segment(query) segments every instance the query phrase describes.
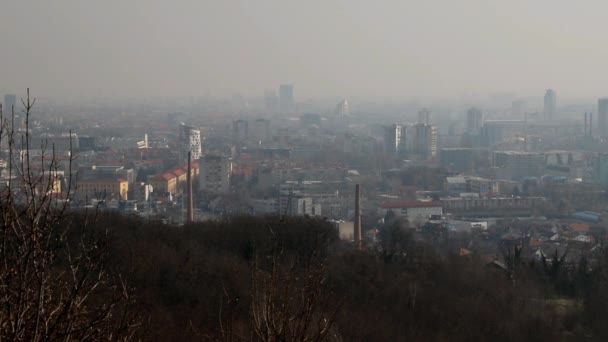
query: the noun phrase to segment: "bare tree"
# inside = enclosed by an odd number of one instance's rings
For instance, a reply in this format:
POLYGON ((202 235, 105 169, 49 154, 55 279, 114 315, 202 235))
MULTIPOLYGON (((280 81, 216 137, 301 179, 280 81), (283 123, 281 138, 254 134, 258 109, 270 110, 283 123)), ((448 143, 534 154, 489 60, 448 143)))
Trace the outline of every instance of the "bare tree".
MULTIPOLYGON (((269 232, 272 247, 270 253, 261 258, 256 258, 252 266, 251 287, 251 320, 255 334, 260 341, 290 341, 315 342, 339 340, 332 328, 339 311, 340 305, 336 297, 327 287, 327 271, 325 258, 321 257, 323 248, 320 242, 316 241, 312 252, 305 256, 301 263, 285 254, 277 237, 276 227, 270 227, 269 232)), ((284 225, 283 221, 278 224, 284 225)))
MULTIPOLYGON (((18 131, 15 122, 15 108, 10 108, 11 116, 6 118, 0 107, 0 141, 4 142, 0 148, 8 155, 7 168, 0 193, 0 338, 13 341, 82 340, 128 340, 132 338, 137 322, 131 310, 133 302, 132 290, 120 276, 112 274, 106 262, 107 246, 107 233, 94 228, 96 213, 86 215, 84 220, 69 213, 71 181, 63 193, 59 191, 59 164, 54 147, 40 146, 41 152, 39 156, 32 156, 30 121, 35 99, 31 99, 28 88, 26 100, 22 100, 25 126, 23 131, 18 131)), ((71 175, 74 154, 70 151, 67 172, 71 175)))

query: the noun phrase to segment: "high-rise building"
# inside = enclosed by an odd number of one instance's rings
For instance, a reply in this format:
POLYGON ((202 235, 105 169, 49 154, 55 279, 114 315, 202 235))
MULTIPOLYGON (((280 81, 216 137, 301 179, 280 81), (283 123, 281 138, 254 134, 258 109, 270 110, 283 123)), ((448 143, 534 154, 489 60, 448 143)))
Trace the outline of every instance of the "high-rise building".
POLYGON ((187 163, 188 157, 188 152, 192 153, 191 154, 191 160, 195 161, 201 158, 202 151, 201 142, 201 134, 200 130, 188 125, 181 123, 179 126, 179 151, 180 163, 183 164, 187 163))
POLYGON ((556 111, 556 92, 552 89, 547 89, 547 90, 544 97, 544 106, 543 111, 545 118, 550 119, 555 117, 556 111))
POLYGON ((279 88, 279 106, 281 111, 285 112, 289 112, 293 110, 294 104, 294 89, 293 85, 289 84, 281 84, 279 88))
POLYGON ((244 120, 237 120, 233 122, 233 132, 234 136, 237 141, 243 141, 247 139, 248 139, 249 133, 248 125, 248 121, 244 120))
POLYGON ((480 133, 480 130, 482 126, 483 120, 483 115, 482 111, 478 108, 473 107, 468 110, 467 115, 467 133, 476 135, 480 133))
POLYGON ((435 157, 437 154, 438 136, 437 131, 437 127, 432 125, 424 124, 419 123, 414 126, 415 137, 414 138, 414 152, 419 158, 424 159, 429 159, 435 157))
MULTIPOLYGON (((604 137, 608 137, 608 98, 602 98, 598 100, 598 131, 600 136, 604 137)), ((591 122, 589 126, 592 126, 591 122)))
POLYGON ((348 103, 346 99, 343 100, 337 104, 336 110, 336 114, 339 116, 345 116, 350 114, 350 108, 348 103))
POLYGON ((256 119, 253 123, 252 131, 251 133, 252 137, 259 141, 266 141, 271 139, 270 121, 271 120, 259 118, 261 119, 256 119))
POLYGON ((512 101, 512 106, 511 111, 513 116, 519 117, 523 117, 525 115, 526 109, 526 102, 522 100, 512 101))
POLYGON ((270 112, 273 113, 278 109, 278 101, 279 101, 275 90, 267 89, 264 94, 264 101, 265 109, 270 112))
POLYGON ((223 156, 207 155, 201 158, 200 185, 201 190, 207 191, 213 193, 227 193, 229 190, 230 182, 230 178, 232 171, 232 163, 227 157, 223 156))
POLYGON ((430 125, 431 123, 431 112, 426 108, 422 108, 424 109, 419 110, 418 115, 418 124, 430 125))
POLYGON ((8 94, 4 96, 3 111, 5 115, 9 114, 9 116, 12 112, 13 106, 14 108, 15 114, 19 114, 16 105, 16 95, 12 94, 8 94))
POLYGON ((391 155, 395 156, 399 154, 402 146, 403 139, 402 135, 403 131, 403 127, 401 125, 393 124, 388 126, 384 126, 384 134, 383 138, 384 144, 384 151, 387 155, 391 155))

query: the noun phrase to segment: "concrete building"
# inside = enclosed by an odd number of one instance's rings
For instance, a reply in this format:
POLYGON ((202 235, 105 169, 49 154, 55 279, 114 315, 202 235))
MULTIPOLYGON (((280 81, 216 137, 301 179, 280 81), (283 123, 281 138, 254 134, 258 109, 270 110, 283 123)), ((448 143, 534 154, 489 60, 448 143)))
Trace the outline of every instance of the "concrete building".
POLYGON ((264 102, 265 108, 268 112, 273 113, 277 112, 279 100, 276 94, 276 91, 271 89, 266 89, 264 93, 264 102))
POLYGON ((419 123, 414 126, 414 142, 413 151, 419 158, 424 159, 429 159, 434 158, 437 154, 438 140, 437 127, 432 125, 424 124, 419 123))
POLYGON ((525 120, 486 120, 482 125, 480 138, 482 146, 489 147, 499 144, 506 140, 513 139, 524 132, 526 124, 525 120))
POLYGON ((608 137, 608 98, 602 98, 598 100, 598 130, 599 136, 604 137, 608 137))
POLYGON ((466 177, 462 176, 456 176, 452 177, 447 177, 444 181, 443 187, 445 192, 453 196, 459 196, 460 194, 469 192, 468 185, 466 177))
POLYGON ((232 171, 232 163, 226 156, 217 156, 207 155, 201 158, 200 185, 201 190, 213 193, 225 193, 229 192, 230 186, 230 178, 232 171))
POLYGON ((547 119, 551 119, 555 117, 556 113, 556 92, 552 89, 547 89, 544 98, 544 102, 543 113, 545 118, 547 119))
POLYGON ((251 137, 259 141, 268 141, 271 139, 270 120, 261 118, 257 119, 253 122, 253 125, 250 133, 251 137))
MULTIPOLYGON (((149 182, 152 186, 155 193, 169 193, 173 195, 186 192, 187 188, 187 165, 183 165, 157 175, 149 177, 149 182)), ((199 177, 201 173, 200 161, 196 160, 191 162, 191 177, 199 177)))
POLYGON ((463 194, 473 194, 478 198, 484 198, 499 192, 498 182, 488 179, 479 177, 467 176, 455 176, 453 177, 446 177, 444 184, 444 191, 452 196, 460 196, 463 194))
POLYGON ((446 212, 484 211, 501 210, 507 212, 510 210, 531 210, 545 203, 545 198, 541 197, 508 197, 506 198, 460 198, 442 199, 443 207, 446 212))
POLYGON ((344 99, 337 104, 336 109, 336 115, 341 116, 348 116, 350 113, 350 107, 346 99, 344 99))
POLYGON ((431 111, 426 108, 424 108, 418 111, 418 119, 417 124, 431 125, 431 111))
POLYGON ((234 137, 236 140, 241 142, 247 140, 249 136, 249 126, 248 121, 244 120, 236 120, 234 121, 233 122, 233 133, 234 137))
POLYGON ((154 193, 168 193, 173 195, 177 193, 178 185, 178 180, 174 173, 166 172, 161 174, 160 174, 150 178, 150 184, 152 185, 154 193))
POLYGON ((277 215, 279 212, 279 204, 277 199, 273 198, 267 199, 254 199, 252 202, 253 210, 255 215, 277 215))
POLYGON ((281 84, 279 87, 279 109, 283 112, 291 112, 294 107, 294 88, 292 84, 281 84))
POLYGON ((545 156, 541 153, 514 151, 498 151, 493 153, 493 166, 498 168, 498 173, 497 175, 499 179, 508 179, 529 176, 536 176, 540 175, 544 168, 545 164, 545 156))
MULTIPOLYGON (((317 203, 314 203, 313 198, 309 197, 291 196, 291 198, 287 198, 287 204, 286 208, 287 210, 287 214, 291 216, 321 216, 321 205, 317 203)), ((285 200, 283 197, 282 199, 284 202, 285 200)))
POLYGON ((376 139, 372 137, 368 136, 361 135, 357 135, 350 133, 346 133, 344 136, 343 152, 351 154, 358 156, 368 156, 373 154, 380 150, 376 139))
POLYGON ((137 148, 140 149, 147 149, 150 147, 147 133, 145 133, 143 139, 144 140, 137 141, 136 144, 137 148))
POLYGON ((186 165, 188 157, 188 152, 191 152, 191 160, 194 161, 200 159, 202 155, 201 136, 200 130, 188 125, 181 123, 179 126, 179 134, 178 143, 180 163, 186 165))
POLYGON ((446 169, 450 172, 455 173, 461 173, 472 172, 474 168, 474 154, 473 149, 469 148, 444 148, 439 150, 440 162, 441 167, 446 169))
POLYGON ((526 102, 522 100, 512 101, 511 112, 514 117, 521 117, 525 116, 526 110, 526 102))
POLYGON ((16 97, 16 95, 12 94, 7 94, 4 96, 4 100, 2 108, 5 117, 10 117, 14 107, 14 110, 15 114, 18 114, 18 109, 16 106, 17 102, 16 97))
POLYGON ((401 137, 404 130, 402 126, 395 124, 383 127, 384 131, 383 139, 384 145, 384 150, 385 154, 393 156, 399 155, 402 150, 403 144, 405 137, 401 137))
POLYGON ((347 241, 354 241, 355 237, 354 236, 354 222, 352 221, 333 221, 338 231, 338 233, 340 240, 347 241))
POLYGON ((603 186, 608 185, 608 154, 600 154, 593 159, 593 176, 594 182, 603 186))
MULTIPOLYGON (((62 181, 69 182, 65 177, 65 173, 62 171, 32 171, 36 181, 34 185, 35 191, 40 194, 44 194, 44 193, 56 195, 62 194, 62 181)), ((29 191, 29 180, 22 176, 14 173, 11 176, 6 168, 0 174, 0 191, 6 191, 9 187, 14 191, 18 190, 23 191, 29 191)))
POLYGON ((467 112, 467 133, 474 135, 476 135, 480 133, 483 122, 483 115, 482 111, 478 108, 472 107, 467 112))
POLYGON ((488 197, 493 194, 499 191, 498 187, 498 183, 496 181, 480 177, 466 177, 467 183, 467 192, 475 194, 482 198, 488 197))
POLYGON ((125 179, 118 178, 114 179, 78 179, 76 186, 75 195, 77 199, 86 201, 95 200, 107 200, 111 199, 128 200, 129 182, 125 179))
POLYGON ((78 179, 114 179, 119 178, 127 180, 129 184, 134 184, 136 176, 134 169, 130 168, 126 168, 120 165, 91 165, 87 166, 83 166, 78 169, 78 179))
POLYGON ((50 153, 52 152, 53 148, 57 151, 72 151, 77 152, 80 148, 78 135, 74 133, 64 133, 59 135, 51 134, 43 134, 37 137, 31 137, 30 148, 35 149, 39 149, 47 151, 50 153))
POLYGON ((418 221, 423 222, 427 220, 432 216, 439 216, 443 215, 443 210, 442 203, 437 201, 426 202, 420 201, 413 201, 409 202, 389 202, 381 204, 380 212, 382 216, 386 215, 389 210, 394 213, 396 217, 401 217, 407 219, 411 224, 418 221))

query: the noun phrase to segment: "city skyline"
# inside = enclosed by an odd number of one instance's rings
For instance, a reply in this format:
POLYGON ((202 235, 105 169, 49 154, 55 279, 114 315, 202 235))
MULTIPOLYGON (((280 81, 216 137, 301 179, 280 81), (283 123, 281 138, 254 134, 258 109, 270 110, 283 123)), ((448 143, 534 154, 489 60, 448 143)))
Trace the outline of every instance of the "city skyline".
POLYGON ((492 4, 478 0, 450 3, 392 2, 378 6, 367 3, 335 1, 315 1, 297 4, 266 0, 253 3, 239 0, 228 4, 205 1, 184 1, 177 5, 156 1, 127 3, 111 1, 91 5, 73 1, 53 3, 31 3, 8 1, 0 14, 0 34, 5 50, 1 67, 0 92, 9 93, 30 87, 47 96, 63 98, 95 96, 109 97, 184 96, 229 96, 237 92, 249 97, 282 83, 292 83, 297 89, 299 99, 329 96, 345 98, 361 97, 373 99, 430 97, 437 98, 499 93, 535 94, 540 89, 555 88, 565 97, 599 98, 606 95, 601 69, 608 54, 600 23, 608 4, 593 0, 583 7, 564 1, 515 1, 503 4, 492 4), (585 22, 585 25, 563 25, 571 22, 585 22), (26 19, 38 25, 21 25, 26 19), (591 49, 594 54, 580 54, 591 49))

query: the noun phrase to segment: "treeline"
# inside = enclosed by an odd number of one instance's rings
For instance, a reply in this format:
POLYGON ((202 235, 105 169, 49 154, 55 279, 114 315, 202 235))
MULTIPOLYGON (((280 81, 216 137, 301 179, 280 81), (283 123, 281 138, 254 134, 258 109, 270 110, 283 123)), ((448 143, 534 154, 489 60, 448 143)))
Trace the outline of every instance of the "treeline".
MULTIPOLYGON (((0 280, 17 292, 36 294, 40 286, 53 295, 41 302, 30 296, 29 309, 22 312, 28 318, 20 332, 11 328, 15 320, 11 315, 20 299, 1 289, 0 331, 6 340, 78 340, 85 339, 175 341, 396 341, 547 340, 565 339, 607 340, 608 334, 605 319, 608 309, 607 271, 608 253, 568 268, 560 255, 534 263, 521 259, 521 249, 508 250, 500 265, 469 256, 439 254, 428 244, 396 225, 385 227, 380 235, 382 242, 365 247, 363 251, 339 240, 334 226, 325 220, 312 218, 243 217, 176 227, 113 214, 64 214, 48 238, 52 259, 37 258, 47 264, 31 266, 30 277, 15 283, 16 274, 3 269, 0 280), (48 328, 39 329, 39 316, 48 317, 48 328), (47 310, 54 308, 67 313, 51 315, 47 310), (62 301, 75 291, 74 302, 62 301), (37 282, 46 273, 49 281, 37 282)), ((5 253, 7 263, 20 267, 29 261, 28 255, 5 253)), ((3 239, 11 236, 3 229, 3 239)), ((33 253, 46 249, 35 247, 33 253)))
POLYGON ((393 226, 383 232, 383 243, 361 252, 338 240, 335 228, 324 220, 308 218, 244 217, 218 222, 198 223, 179 228, 117 216, 104 216, 97 225, 109 232, 109 264, 112 271, 125 277, 131 286, 136 303, 133 307, 141 321, 134 336, 146 340, 319 340, 361 341, 376 340, 552 340, 565 336, 593 336, 601 340, 608 336, 604 326, 606 295, 603 273, 578 271, 581 277, 589 277, 585 292, 573 293, 562 289, 564 284, 581 281, 564 268, 528 264, 521 260, 505 260, 507 270, 474 258, 456 256, 440 257, 424 242, 416 241, 405 231, 393 226), (551 298, 565 298, 578 305, 555 306, 551 298))

